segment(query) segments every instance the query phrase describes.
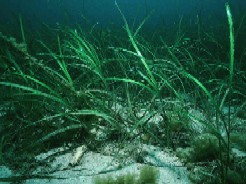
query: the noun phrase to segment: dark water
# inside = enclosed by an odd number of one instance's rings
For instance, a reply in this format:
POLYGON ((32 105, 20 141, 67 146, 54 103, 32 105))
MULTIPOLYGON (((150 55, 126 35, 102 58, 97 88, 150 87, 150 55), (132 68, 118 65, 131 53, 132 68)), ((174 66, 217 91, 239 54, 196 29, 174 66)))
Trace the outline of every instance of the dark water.
MULTIPOLYGON (((13 18, 20 14, 22 15, 24 19, 30 27, 37 27, 42 23, 56 26, 61 24, 66 25, 74 25, 76 24, 85 25, 86 22, 92 24, 98 23, 98 26, 121 25, 122 23, 120 15, 115 6, 115 0, 31 0, 33 1, 25 0, 0 0, 0 22, 2 26, 14 24, 13 18)), ((194 24, 198 15, 205 25, 212 26, 219 24, 225 20, 225 4, 226 0, 184 0, 118 0, 117 2, 130 23, 141 20, 152 11, 152 15, 150 19, 146 24, 148 26, 154 28, 161 25, 169 26, 171 24, 177 24, 181 16, 186 17, 191 20, 190 24, 194 24)), ((230 2, 235 17, 243 14, 246 10, 246 0, 235 0, 230 2)))
MULTIPOLYGON (((228 30, 226 26, 228 25, 225 8, 225 3, 229 2, 232 10, 236 32, 238 30, 236 41, 241 40, 236 45, 237 51, 242 52, 246 42, 246 36, 242 35, 246 31, 244 17, 246 10, 246 0, 240 0, 228 1, 224 0, 185 0, 187 1, 179 0, 116 0, 126 18, 130 27, 135 30, 143 20, 149 15, 150 16, 142 28, 147 35, 152 35, 157 32, 164 32, 168 38, 173 39, 173 33, 177 32, 177 28, 180 24, 184 27, 188 28, 186 32, 186 37, 195 37, 198 27, 205 32, 213 32, 219 41, 225 41, 228 37, 228 30)), ((24 0, 10 0, 8 1, 0 0, 0 28, 3 33, 9 33, 18 38, 20 35, 19 17, 22 17, 25 30, 34 33, 43 29, 44 25, 59 29, 65 26, 71 28, 81 27, 83 29, 92 29, 90 28, 102 29, 107 28, 111 30, 122 29, 124 23, 120 14, 115 4, 115 0, 34 0, 30 1, 24 0)))
MULTIPOLYGON (((186 37, 193 37, 197 31, 198 27, 205 32, 213 32, 218 40, 224 41, 228 36, 228 30, 226 26, 228 25, 225 8, 225 3, 229 2, 231 6, 237 38, 241 42, 237 43, 239 52, 243 48, 246 43, 246 39, 243 33, 246 32, 244 17, 246 12, 246 0, 240 0, 229 1, 223 0, 204 0, 202 1, 194 0, 116 0, 126 18, 130 27, 135 30, 143 20, 149 15, 150 16, 141 30, 145 30, 148 35, 152 35, 156 32, 161 31, 168 34, 171 39, 170 34, 177 32, 177 28, 180 24, 184 27, 188 28, 186 37)), ((120 14, 115 4, 115 0, 34 0, 30 1, 24 0, 10 0, 8 1, 0 0, 0 29, 5 33, 9 33, 18 38, 20 31, 19 20, 20 14, 22 18, 25 30, 34 33, 43 29, 44 25, 59 29, 64 26, 71 28, 81 27, 83 29, 89 29, 93 28, 102 29, 107 28, 112 30, 121 29, 124 23, 120 14)))

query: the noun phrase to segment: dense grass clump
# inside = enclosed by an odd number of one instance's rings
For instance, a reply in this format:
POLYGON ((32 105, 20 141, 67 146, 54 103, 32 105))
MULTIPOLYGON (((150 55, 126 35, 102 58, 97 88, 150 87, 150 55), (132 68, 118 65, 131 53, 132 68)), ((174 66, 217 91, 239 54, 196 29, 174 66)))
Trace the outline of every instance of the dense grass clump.
POLYGON ((140 171, 140 175, 139 176, 132 174, 121 175, 116 178, 113 178, 109 176, 107 177, 97 177, 95 180, 95 184, 157 184, 158 177, 159 173, 158 170, 152 167, 148 166, 144 166, 140 171))

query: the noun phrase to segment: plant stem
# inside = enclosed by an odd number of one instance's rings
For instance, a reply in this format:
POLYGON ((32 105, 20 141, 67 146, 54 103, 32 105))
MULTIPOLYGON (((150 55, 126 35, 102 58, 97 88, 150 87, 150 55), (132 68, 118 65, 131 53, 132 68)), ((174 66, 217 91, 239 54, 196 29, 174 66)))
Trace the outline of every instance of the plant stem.
POLYGON ((226 11, 228 19, 230 36, 230 68, 229 73, 230 71, 229 80, 229 102, 228 117, 227 134, 227 152, 225 176, 226 178, 227 174, 230 160, 230 141, 231 123, 231 105, 233 85, 232 83, 233 79, 234 71, 234 35, 233 22, 230 7, 228 3, 226 3, 226 11))

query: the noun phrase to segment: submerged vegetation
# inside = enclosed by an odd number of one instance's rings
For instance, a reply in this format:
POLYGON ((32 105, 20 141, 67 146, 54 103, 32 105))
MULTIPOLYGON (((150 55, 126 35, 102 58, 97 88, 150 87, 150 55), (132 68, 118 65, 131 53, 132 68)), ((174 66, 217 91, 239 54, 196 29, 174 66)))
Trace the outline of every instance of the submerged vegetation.
POLYGON ((144 166, 140 171, 140 175, 138 176, 131 174, 121 175, 116 178, 108 177, 102 178, 104 177, 97 177, 95 180, 95 184, 157 184, 157 180, 159 172, 156 169, 149 166, 144 166))
POLYGON ((78 28, 74 30, 66 28, 49 33, 54 36, 47 40, 38 40, 31 44, 20 17, 21 33, 21 41, 0 32, 0 85, 1 115, 0 132, 1 136, 0 153, 0 163, 9 167, 14 170, 20 170, 25 174, 29 174, 40 164, 34 159, 35 155, 53 148, 72 143, 71 149, 82 144, 86 144, 90 150, 95 150, 107 140, 131 140, 139 137, 147 143, 165 147, 173 148, 189 167, 191 171, 191 179, 198 183, 246 183, 246 158, 237 156, 232 150, 234 148, 246 152, 245 128, 246 122, 246 90, 245 53, 233 53, 236 48, 235 43, 233 23, 230 7, 226 3, 226 11, 229 24, 229 30, 226 39, 228 47, 221 47, 213 35, 200 29, 197 38, 190 38, 187 32, 182 33, 182 23, 178 26, 177 37, 170 43, 161 35, 150 37, 141 32, 146 19, 139 26, 136 30, 131 29, 117 4, 115 5, 123 19, 125 27, 124 34, 120 31, 97 30, 93 27, 88 31, 78 28), (157 122, 152 122, 156 115, 162 118, 157 122), (96 132, 102 132, 104 136, 99 139, 96 132))

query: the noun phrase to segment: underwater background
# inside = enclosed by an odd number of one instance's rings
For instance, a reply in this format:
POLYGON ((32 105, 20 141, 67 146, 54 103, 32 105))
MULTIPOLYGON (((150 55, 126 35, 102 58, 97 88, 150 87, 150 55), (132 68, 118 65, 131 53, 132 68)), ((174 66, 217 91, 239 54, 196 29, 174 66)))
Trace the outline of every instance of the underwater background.
MULTIPOLYGON (((88 20, 91 24, 98 23, 98 26, 108 26, 112 24, 119 26, 123 24, 117 10, 115 9, 114 0, 72 0, 68 1, 64 0, 35 0, 31 1, 19 0, 18 1, 12 0, 7 1, 1 0, 0 8, 1 12, 0 22, 6 26, 10 24, 14 24, 13 17, 21 14, 28 24, 29 27, 33 28, 38 27, 42 22, 50 25, 54 25, 58 24, 70 26, 77 24, 84 26, 86 20, 88 20)), ((193 25, 196 21, 196 16, 200 16, 203 22, 204 26, 215 26, 216 24, 220 24, 225 21, 224 16, 225 16, 224 5, 227 0, 215 0, 217 1, 207 0, 202 1, 190 0, 185 1, 179 0, 153 0, 155 1, 147 0, 117 0, 128 21, 132 24, 135 19, 138 22, 151 12, 153 12, 151 16, 151 21, 146 22, 146 27, 154 29, 160 26, 169 26, 177 23, 182 15, 191 21, 189 22, 193 25)), ((234 11, 235 17, 245 11, 246 2, 242 0, 231 1, 231 6, 234 11)))
MULTIPOLYGON (((115 7, 115 0, 73 0, 69 1, 63 0, 35 0, 31 1, 19 0, 18 1, 12 0, 7 1, 1 0, 0 3, 0 10, 1 14, 0 18, 0 22, 2 29, 7 31, 14 30, 19 27, 18 15, 21 15, 29 31, 33 32, 43 28, 44 24, 50 26, 55 29, 61 26, 69 26, 70 28, 74 28, 78 25, 87 30, 91 25, 99 29, 103 28, 116 29, 122 28, 124 24, 119 13, 115 7)), ((119 0, 117 1, 123 12, 129 24, 132 28, 136 28, 141 21, 150 14, 150 18, 145 23, 143 29, 150 35, 158 31, 172 32, 178 25, 181 19, 190 28, 188 37, 193 37, 194 31, 198 25, 205 30, 213 29, 213 31, 218 33, 217 37, 225 37, 225 35, 221 35, 221 25, 225 25, 227 20, 225 19, 226 15, 224 8, 225 2, 230 2, 236 20, 235 24, 239 23, 244 16, 246 4, 246 1, 242 0, 226 1, 228 0, 215 0, 217 1, 207 0, 202 1, 190 0, 185 1, 179 0, 153 0, 133 0, 129 1, 125 0, 119 0)), ((241 41, 237 44, 240 50, 241 44, 245 44, 245 40, 244 36, 239 36, 241 41)), ((245 31, 241 30, 238 34, 241 35, 245 31)))
POLYGON ((246 30, 246 0, 86 0, 0 0, 0 183, 54 183, 58 183, 115 184, 151 184, 164 183, 168 177, 169 183, 242 184, 246 183, 246 30), (107 161, 110 166, 104 167, 107 161))

